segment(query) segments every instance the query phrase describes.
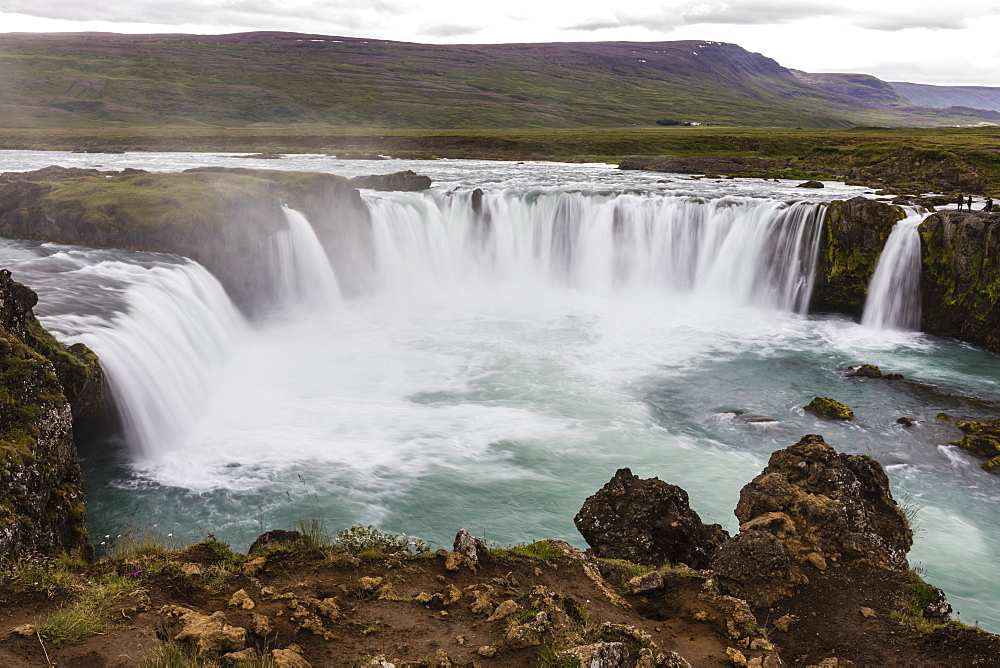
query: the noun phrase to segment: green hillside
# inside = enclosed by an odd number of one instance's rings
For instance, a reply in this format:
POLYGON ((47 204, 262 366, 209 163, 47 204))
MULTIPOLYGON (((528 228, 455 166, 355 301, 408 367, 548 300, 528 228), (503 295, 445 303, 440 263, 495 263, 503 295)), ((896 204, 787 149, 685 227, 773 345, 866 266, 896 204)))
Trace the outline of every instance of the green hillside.
POLYGON ((0 43, 0 126, 12 128, 68 128, 180 126, 252 127, 256 124, 305 125, 364 128, 562 128, 652 126, 659 120, 717 125, 763 127, 845 127, 857 124, 906 125, 974 124, 982 120, 974 110, 957 114, 922 108, 881 108, 804 83, 774 61, 734 45, 710 42, 608 43, 517 45, 428 45, 283 33, 255 33, 217 36, 82 34, 3 34, 0 43))

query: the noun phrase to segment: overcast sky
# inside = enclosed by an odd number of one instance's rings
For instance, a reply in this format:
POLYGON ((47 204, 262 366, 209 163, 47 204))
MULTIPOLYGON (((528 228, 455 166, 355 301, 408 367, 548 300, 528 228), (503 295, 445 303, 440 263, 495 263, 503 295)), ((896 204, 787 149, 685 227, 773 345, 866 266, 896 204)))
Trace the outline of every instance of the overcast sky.
POLYGON ((214 34, 262 30, 277 30, 431 43, 475 43, 624 40, 649 41, 692 39, 732 42, 771 57, 784 66, 814 72, 862 72, 887 80, 937 84, 1000 86, 1000 0, 735 0, 728 2, 685 0, 503 0, 480 3, 463 0, 109 0, 98 2, 76 0, 0 0, 0 32, 108 31, 129 33, 174 32, 214 34))

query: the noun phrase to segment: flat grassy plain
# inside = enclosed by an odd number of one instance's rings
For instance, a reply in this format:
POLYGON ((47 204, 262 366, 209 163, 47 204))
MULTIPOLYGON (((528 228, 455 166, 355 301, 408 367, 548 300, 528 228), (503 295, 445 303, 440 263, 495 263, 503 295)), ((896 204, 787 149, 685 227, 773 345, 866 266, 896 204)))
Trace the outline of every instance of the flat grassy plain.
POLYGON ((964 189, 983 193, 1000 191, 1000 128, 905 128, 861 127, 846 129, 794 129, 695 127, 663 128, 455 130, 340 128, 306 125, 262 125, 250 127, 151 127, 95 129, 0 129, 0 149, 65 150, 95 152, 148 151, 214 151, 260 153, 327 153, 345 157, 380 154, 401 158, 459 158, 576 161, 617 163, 630 156, 675 158, 700 157, 743 157, 791 160, 790 167, 747 171, 747 176, 827 177, 918 188, 964 189))

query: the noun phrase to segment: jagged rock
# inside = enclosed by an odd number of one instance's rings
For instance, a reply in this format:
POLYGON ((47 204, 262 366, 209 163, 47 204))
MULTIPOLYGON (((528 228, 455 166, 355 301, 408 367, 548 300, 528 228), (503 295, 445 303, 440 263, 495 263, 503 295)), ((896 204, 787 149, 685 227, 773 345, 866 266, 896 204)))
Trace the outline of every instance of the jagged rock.
POLYGON ((712 566, 719 584, 723 590, 756 606, 769 606, 793 593, 795 586, 805 581, 798 568, 793 565, 780 540, 768 531, 751 529, 742 531, 721 546, 714 555, 712 566))
POLYGON ((290 645, 286 648, 282 649, 274 649, 271 653, 276 668, 311 668, 311 664, 302 656, 301 649, 296 645, 290 645))
POLYGON ((225 666, 237 666, 254 660, 259 658, 256 650, 252 648, 246 648, 238 652, 233 652, 220 656, 221 663, 225 666))
POLYGON ((245 589, 241 589, 234 593, 228 602, 229 607, 239 607, 245 610, 251 610, 255 608, 255 603, 247 593, 245 589))
POLYGON ((472 536, 464 527, 456 535, 453 546, 453 552, 461 556, 475 573, 480 564, 492 563, 492 558, 486 544, 482 539, 472 536))
POLYGON ((635 563, 659 565, 665 562, 684 563, 695 568, 705 568, 708 564, 710 554, 729 536, 718 524, 706 525, 689 505, 687 493, 682 489, 655 478, 643 480, 626 468, 617 471, 615 475, 602 489, 587 499, 574 521, 579 531, 598 557, 626 559, 635 563))
POLYGON ((859 196, 846 201, 834 201, 827 208, 824 229, 821 237, 816 278, 810 310, 834 310, 859 315, 862 311, 869 281, 881 252, 895 224, 906 215, 901 208, 867 199, 859 196))
POLYGON ((732 647, 729 647, 724 651, 734 665, 740 667, 746 667, 748 663, 747 659, 743 653, 737 649, 732 647))
POLYGON ((664 588, 664 581, 662 575, 658 572, 654 571, 644 575, 635 577, 628 581, 628 588, 635 594, 639 594, 664 588))
POLYGON ((879 366, 868 364, 863 364, 856 367, 849 367, 846 377, 858 377, 879 379, 888 380, 899 380, 903 379, 903 375, 894 373, 888 374, 883 374, 879 366))
POLYGON ((559 652, 555 657, 564 661, 572 658, 577 660, 580 666, 586 666, 590 668, 624 668, 635 664, 628 646, 621 642, 601 642, 593 644, 575 647, 559 652))
POLYGON ((37 321, 31 308, 37 303, 37 295, 25 286, 12 280, 10 272, 4 268, 0 273, 0 389, 0 493, 0 566, 10 565, 18 560, 61 552, 93 551, 87 543, 86 512, 81 473, 73 433, 73 409, 67 398, 75 395, 79 401, 89 393, 80 383, 93 382, 104 386, 96 356, 84 347, 75 349, 87 359, 78 357, 55 340, 37 321))
POLYGON ((854 414, 852 410, 843 404, 829 397, 815 397, 804 409, 809 412, 823 418, 839 420, 852 420, 854 414))
POLYGON ((817 556, 823 563, 861 561, 885 568, 902 571, 907 568, 906 554, 912 544, 912 534, 904 514, 892 498, 887 478, 881 464, 867 456, 841 454, 825 443, 821 436, 809 435, 786 449, 775 451, 763 472, 742 489, 736 511, 743 537, 720 550, 715 560, 721 568, 719 582, 724 591, 740 591, 760 606, 806 575, 809 568, 817 566, 817 556), (754 588, 747 578, 756 570, 761 579, 754 588), (750 563, 736 564, 741 556, 750 563), (785 556, 776 548, 779 542, 785 556))
POLYGON ((292 531, 277 529, 271 530, 259 535, 251 545, 247 552, 248 556, 252 557, 265 550, 282 546, 296 546, 301 544, 303 537, 301 533, 297 531, 292 531))
POLYGON ((353 187, 385 191, 420 191, 430 189, 432 182, 428 176, 418 175, 411 170, 406 170, 390 174, 379 175, 358 176, 350 179, 350 183, 353 187))
POLYGON ((971 421, 960 422, 956 425, 965 435, 959 440, 951 443, 971 452, 976 455, 987 459, 981 466, 984 470, 995 473, 1000 473, 1000 420, 984 422, 971 421))
POLYGON ((254 613, 252 617, 252 621, 253 625, 252 630, 255 634, 262 637, 270 635, 275 629, 273 621, 268 616, 254 613))
POLYGON ((176 617, 181 624, 181 629, 173 638, 178 641, 189 641, 194 645, 199 656, 210 657, 242 650, 246 643, 246 632, 244 628, 229 625, 224 612, 218 611, 208 616, 190 609, 177 606, 164 606, 160 611, 169 617, 176 617))
POLYGON ((809 180, 804 182, 797 185, 796 187, 801 188, 819 189, 825 187, 823 183, 819 181, 815 180, 809 180))
POLYGON ((1000 217, 980 212, 967 213, 949 210, 938 212, 924 220, 920 228, 923 248, 921 283, 923 329, 931 333, 958 338, 996 352, 1000 350, 1000 270, 994 260, 1000 253, 1000 217))
POLYGON ((508 627, 504 635, 504 640, 507 647, 516 650, 541 645, 543 637, 551 628, 547 613, 543 612, 538 613, 533 619, 520 624, 514 623, 508 627))
POLYGON ((486 621, 494 621, 506 618, 517 612, 520 606, 515 601, 508 599, 503 602, 496 608, 494 613, 486 621))

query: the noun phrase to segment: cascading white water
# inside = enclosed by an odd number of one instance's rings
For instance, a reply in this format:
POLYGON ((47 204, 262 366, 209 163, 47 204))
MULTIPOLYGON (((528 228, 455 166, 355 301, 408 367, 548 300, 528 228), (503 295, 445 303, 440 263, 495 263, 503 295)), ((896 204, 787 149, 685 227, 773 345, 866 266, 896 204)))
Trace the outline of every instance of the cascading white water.
POLYGON ((200 420, 213 375, 226 358, 235 339, 247 329, 247 325, 218 281, 203 267, 193 262, 144 268, 120 262, 104 262, 93 267, 91 271, 130 281, 131 285, 125 293, 126 308, 105 325, 76 337, 98 352, 130 443, 139 457, 155 457, 169 451, 185 438, 200 420))
POLYGON ((692 293, 711 299, 805 313, 811 292, 824 206, 820 204, 731 199, 710 200, 630 194, 598 195, 575 192, 531 192, 502 191, 484 195, 477 211, 470 194, 419 195, 371 201, 375 245, 383 291, 422 292, 467 284, 559 284, 594 294, 655 289, 675 294, 692 293))
POLYGON ((915 331, 920 329, 921 317, 920 276, 921 272, 921 241, 918 228, 927 214, 924 210, 914 211, 895 225, 879 258, 868 288, 861 324, 872 329, 885 330, 915 331))
POLYGON ((342 305, 341 291, 328 257, 309 222, 302 213, 283 205, 283 209, 289 230, 280 232, 271 239, 273 274, 279 278, 285 308, 299 305, 311 311, 330 311, 342 305))
MULTIPOLYGON (((207 402, 218 390, 216 377, 250 327, 217 280, 198 263, 166 264, 145 268, 127 264, 103 262, 88 270, 122 277, 131 284, 124 295, 125 309, 104 326, 96 327, 76 337, 99 353, 126 432, 127 441, 140 458, 151 461, 165 456, 195 433, 208 408, 207 402)), ((282 286, 287 309, 306 309, 311 313, 326 313, 342 305, 336 277, 311 225, 300 212, 284 207, 289 229, 273 238, 275 273, 282 286)))

